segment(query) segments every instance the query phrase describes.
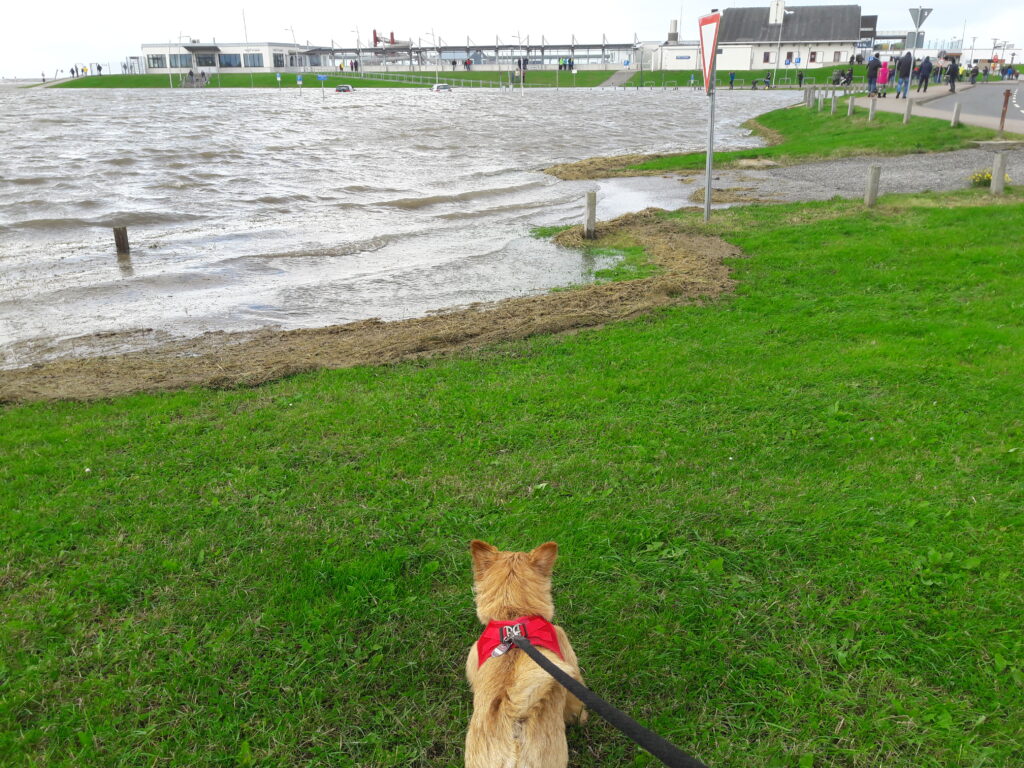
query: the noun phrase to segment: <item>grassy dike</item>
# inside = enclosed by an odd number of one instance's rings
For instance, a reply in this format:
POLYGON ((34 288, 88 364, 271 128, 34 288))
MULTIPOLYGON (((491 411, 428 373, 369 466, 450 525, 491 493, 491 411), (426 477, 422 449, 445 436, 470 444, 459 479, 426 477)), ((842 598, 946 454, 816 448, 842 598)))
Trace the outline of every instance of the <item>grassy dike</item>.
MULTIPOLYGON (((144 74, 140 75, 109 75, 84 77, 70 80, 49 87, 62 88, 172 88, 166 74, 144 74)), ((297 87, 296 73, 283 73, 280 86, 274 73, 243 74, 231 73, 211 76, 208 88, 260 88, 297 87)), ((606 81, 614 73, 610 71, 581 71, 575 77, 569 72, 528 72, 527 84, 531 86, 568 87, 594 87, 606 81)), ((394 82, 346 74, 328 75, 327 88, 343 83, 349 84, 356 88, 377 88, 400 87, 428 88, 430 84, 394 82)), ((438 74, 438 82, 465 81, 497 83, 507 83, 508 72, 465 71, 461 68, 450 72, 444 70, 438 74)), ((303 88, 320 88, 320 82, 316 78, 317 73, 303 73, 303 88)), ((433 71, 410 73, 428 79, 435 77, 433 71)), ((173 75, 173 87, 177 87, 179 76, 173 75)))
MULTIPOLYGON (((696 84, 703 88, 703 74, 700 68, 698 59, 696 70, 662 70, 638 72, 632 76, 627 85, 629 87, 652 85, 656 87, 688 87, 691 72, 696 84)), ((798 82, 798 68, 792 67, 781 67, 777 70, 770 64, 753 70, 735 70, 737 89, 750 89, 753 81, 758 80, 758 89, 762 88, 761 83, 767 73, 773 73, 773 81, 778 83, 781 87, 796 87, 798 82)), ((816 68, 799 70, 804 72, 805 78, 804 82, 808 85, 815 84, 819 86, 831 84, 833 74, 837 69, 845 72, 850 68, 850 64, 837 64, 816 68)), ((728 88, 730 70, 717 70, 715 81, 720 88, 728 88)), ((860 79, 861 84, 866 76, 866 65, 853 65, 854 76, 860 79)))
MULTIPOLYGON (((859 107, 847 118, 845 100, 841 115, 831 115, 828 109, 821 111, 799 107, 774 110, 749 121, 746 126, 767 140, 768 146, 714 153, 714 167, 718 169, 735 168, 751 161, 785 164, 863 155, 886 156, 948 151, 972 147, 974 141, 996 139, 996 131, 962 124, 953 129, 946 120, 916 117, 904 126, 901 114, 877 112, 874 121, 867 121, 868 109, 859 107)), ((696 172, 705 169, 705 152, 652 156, 635 155, 592 159, 548 168, 547 172, 564 179, 597 178, 612 176, 629 176, 667 172, 696 172)))
MULTIPOLYGON (((465 651, 479 631, 472 609, 467 541, 479 536, 511 549, 559 540, 554 599, 592 687, 716 768, 923 768, 1018 765, 1024 757, 1024 597, 1020 552, 1024 550, 1024 248, 1004 234, 1024 230, 1024 196, 1015 190, 1002 201, 974 191, 885 197, 869 212, 852 200, 717 211, 710 229, 746 252, 730 262, 740 286, 734 295, 568 336, 542 336, 454 358, 304 374, 252 389, 134 396, 103 402, 34 404, 0 410, 0 764, 13 765, 449 766, 458 764, 471 701, 462 676, 465 651)), ((572 766, 654 765, 600 720, 569 734, 572 766)), ((685 230, 705 231, 693 212, 666 216, 685 230)))

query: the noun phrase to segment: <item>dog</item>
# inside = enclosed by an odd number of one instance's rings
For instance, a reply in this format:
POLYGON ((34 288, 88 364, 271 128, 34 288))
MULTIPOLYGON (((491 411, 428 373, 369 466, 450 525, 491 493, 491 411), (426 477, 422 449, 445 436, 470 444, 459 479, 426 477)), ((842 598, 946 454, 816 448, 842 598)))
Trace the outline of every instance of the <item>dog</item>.
POLYGON ((514 634, 524 634, 555 664, 582 684, 577 658, 564 630, 551 622, 554 612, 551 594, 551 575, 558 549, 556 542, 545 543, 530 552, 505 552, 477 539, 471 542, 476 614, 486 629, 469 651, 465 672, 473 693, 473 712, 466 737, 465 768, 565 768, 569 759, 565 728, 568 723, 583 724, 588 716, 583 704, 508 640, 514 634))

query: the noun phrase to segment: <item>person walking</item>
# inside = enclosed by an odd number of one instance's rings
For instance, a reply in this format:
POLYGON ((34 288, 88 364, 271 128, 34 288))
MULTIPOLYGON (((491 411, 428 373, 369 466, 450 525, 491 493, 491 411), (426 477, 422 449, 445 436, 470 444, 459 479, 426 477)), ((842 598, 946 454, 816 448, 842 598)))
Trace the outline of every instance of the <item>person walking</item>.
POLYGON ((947 78, 949 85, 949 93, 956 93, 956 84, 959 73, 957 65, 955 63, 948 67, 947 78))
POLYGON ((920 66, 917 92, 921 92, 923 86, 923 91, 926 93, 928 89, 929 80, 934 66, 929 56, 926 56, 920 66))
POLYGON ((729 73, 729 88, 731 91, 734 87, 734 84, 736 76, 736 73, 733 71, 729 73))
POLYGON ((873 53, 871 58, 867 64, 867 74, 868 92, 869 96, 877 96, 877 84, 878 74, 881 67, 881 62, 878 53, 873 53))
POLYGON ((888 62, 884 62, 879 69, 877 77, 877 83, 879 90, 879 94, 881 98, 885 98, 887 94, 887 85, 889 81, 889 69, 888 62))
POLYGON ((907 51, 898 61, 896 67, 897 82, 896 91, 896 99, 900 98, 901 94, 905 100, 909 89, 910 80, 913 67, 913 58, 911 52, 907 51))
POLYGON ((804 78, 804 74, 803 70, 800 70, 797 75, 798 83, 798 87, 802 88, 804 78))

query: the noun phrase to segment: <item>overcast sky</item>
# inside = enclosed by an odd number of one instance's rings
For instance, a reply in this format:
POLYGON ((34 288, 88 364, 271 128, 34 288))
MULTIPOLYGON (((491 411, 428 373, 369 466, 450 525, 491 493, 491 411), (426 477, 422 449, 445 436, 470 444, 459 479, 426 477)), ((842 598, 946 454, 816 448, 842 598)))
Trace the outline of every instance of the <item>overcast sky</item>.
MULTIPOLYGON (((673 0, 646 0, 642 2, 520 0, 492 3, 461 0, 433 3, 393 0, 378 8, 372 3, 307 0, 293 5, 279 0, 251 0, 238 4, 215 2, 91 2, 60 0, 10 0, 0 16, 0 77, 34 77, 79 63, 100 62, 116 73, 119 61, 140 53, 140 43, 177 41, 179 36, 224 42, 244 40, 242 13, 244 7, 250 41, 292 42, 292 34, 299 43, 355 45, 357 26, 364 45, 374 30, 429 44, 431 30, 447 44, 463 44, 468 36, 477 44, 493 44, 496 34, 503 43, 515 43, 517 34, 533 43, 568 42, 573 34, 579 42, 600 42, 603 33, 613 42, 629 42, 635 33, 641 40, 665 40, 669 19, 682 19, 681 38, 697 39, 697 17, 717 6, 713 1, 703 5, 673 0)), ((966 21, 967 46, 976 35, 978 55, 991 51, 993 37, 1024 46, 1024 3, 1010 0, 956 1, 932 0, 933 13, 923 27, 929 39, 960 38, 966 21)), ((863 14, 878 14, 880 30, 903 30, 913 27, 906 3, 861 4, 863 14)), ((827 0, 804 0, 788 6, 836 4, 827 0)), ((765 2, 733 2, 734 6, 769 5, 765 2)))

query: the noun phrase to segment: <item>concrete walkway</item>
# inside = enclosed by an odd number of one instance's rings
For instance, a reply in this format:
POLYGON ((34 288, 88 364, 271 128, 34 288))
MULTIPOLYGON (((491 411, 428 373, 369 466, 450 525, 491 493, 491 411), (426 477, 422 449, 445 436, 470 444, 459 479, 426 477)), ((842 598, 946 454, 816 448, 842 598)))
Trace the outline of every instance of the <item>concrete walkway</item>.
MULTIPOLYGON (((948 84, 944 82, 937 84, 930 84, 929 91, 917 93, 912 86, 908 95, 913 104, 912 116, 951 120, 958 98, 976 88, 983 88, 990 90, 989 86, 964 84, 957 84, 957 94, 951 94, 948 89, 948 84)), ((987 115, 977 114, 966 109, 961 112, 960 121, 962 124, 999 130, 999 118, 987 115)), ((897 100, 891 91, 885 98, 875 98, 877 111, 901 114, 905 113, 906 103, 902 98, 897 100)), ((1006 132, 1024 135, 1024 115, 1018 110, 1009 109, 1004 127, 1006 132)), ((871 98, 865 95, 858 95, 856 99, 856 106, 867 109, 871 98)))
POLYGON ((636 72, 629 70, 622 70, 615 73, 607 80, 601 83, 599 87, 615 87, 624 86, 632 77, 636 72))

